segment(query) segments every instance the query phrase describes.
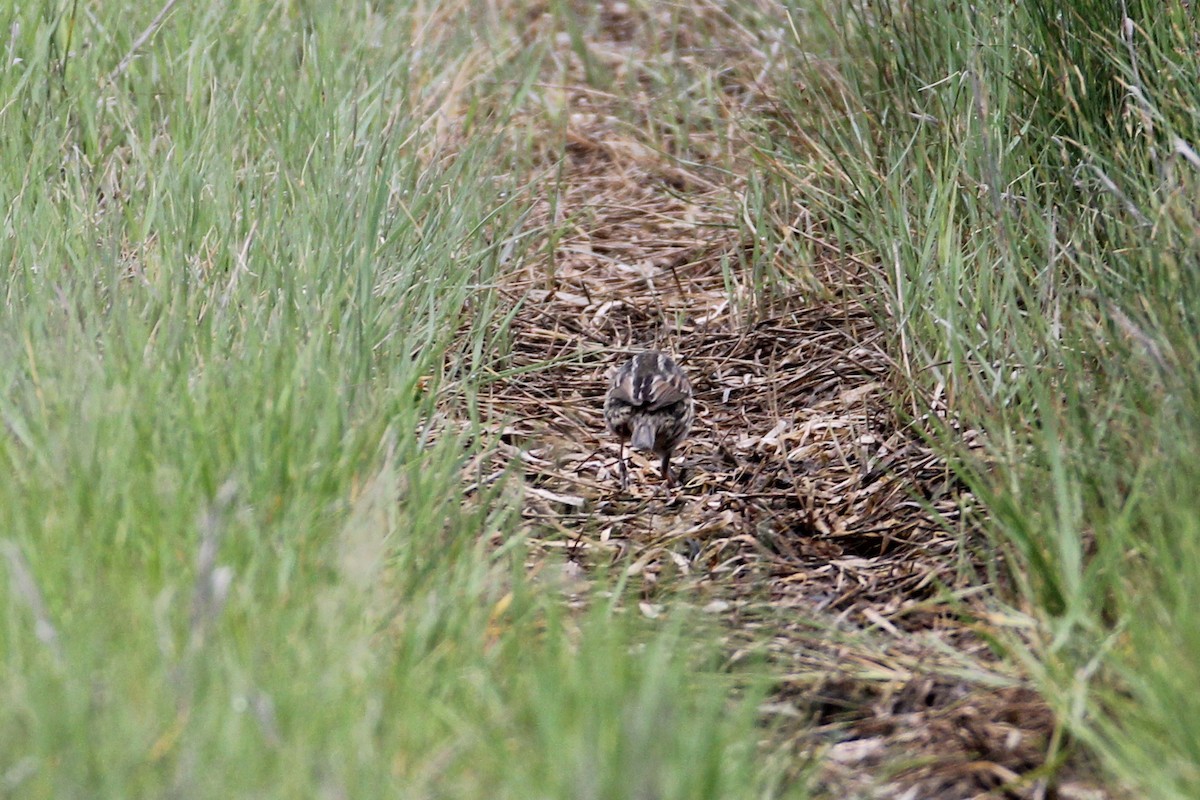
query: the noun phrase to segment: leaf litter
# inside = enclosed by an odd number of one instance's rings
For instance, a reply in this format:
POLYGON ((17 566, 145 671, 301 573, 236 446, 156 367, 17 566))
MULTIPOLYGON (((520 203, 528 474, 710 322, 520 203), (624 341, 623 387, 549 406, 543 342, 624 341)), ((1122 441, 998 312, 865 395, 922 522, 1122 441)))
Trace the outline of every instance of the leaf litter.
POLYGON ((731 662, 764 651, 781 677, 763 714, 795 754, 796 772, 809 774, 816 797, 928 798, 1109 798, 1077 754, 1065 759, 1061 732, 1049 707, 995 643, 1021 622, 995 612, 999 568, 979 532, 976 503, 940 457, 896 410, 903 388, 885 330, 863 303, 862 262, 808 232, 809 250, 779 248, 773 266, 790 280, 781 286, 753 273, 769 219, 750 215, 747 176, 759 167, 737 121, 770 105, 760 81, 775 53, 716 2, 696 2, 685 15, 667 4, 638 8, 610 0, 596 6, 572 5, 589 24, 584 42, 565 35, 547 9, 528 13, 530 41, 556 41, 549 78, 539 88, 543 106, 517 122, 539 130, 540 164, 554 178, 540 181, 527 228, 551 233, 547 247, 509 267, 496 289, 512 311, 506 333, 512 344, 503 361, 485 366, 481 411, 501 443, 490 456, 494 473, 514 468, 523 478, 522 518, 538 570, 558 558, 577 586, 597 564, 621 563, 644 616, 655 619, 682 590, 724 623, 731 662), (649 347, 672 352, 688 373, 697 400, 697 424, 673 460, 682 486, 669 492, 660 486, 654 456, 631 455, 629 489, 620 490, 617 443, 605 430, 602 409, 609 374, 632 354, 649 347), (706 129, 671 134, 652 77, 671 70, 720 87, 720 103, 706 129), (600 62, 615 89, 600 90, 586 76, 600 62), (795 264, 799 252, 821 253, 806 264, 795 264))

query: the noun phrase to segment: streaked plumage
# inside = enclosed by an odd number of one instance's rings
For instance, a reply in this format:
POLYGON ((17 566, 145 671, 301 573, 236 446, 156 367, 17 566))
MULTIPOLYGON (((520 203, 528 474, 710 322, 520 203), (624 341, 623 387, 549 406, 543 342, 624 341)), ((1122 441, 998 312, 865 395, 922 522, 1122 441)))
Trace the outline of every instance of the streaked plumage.
POLYGON ((607 426, 622 442, 621 463, 624 472, 624 446, 627 441, 636 449, 653 452, 662 458, 662 477, 668 486, 673 485, 669 466, 672 453, 688 434, 694 418, 694 406, 691 388, 686 375, 671 357, 658 351, 647 351, 637 355, 618 370, 611 381, 604 407, 607 426))

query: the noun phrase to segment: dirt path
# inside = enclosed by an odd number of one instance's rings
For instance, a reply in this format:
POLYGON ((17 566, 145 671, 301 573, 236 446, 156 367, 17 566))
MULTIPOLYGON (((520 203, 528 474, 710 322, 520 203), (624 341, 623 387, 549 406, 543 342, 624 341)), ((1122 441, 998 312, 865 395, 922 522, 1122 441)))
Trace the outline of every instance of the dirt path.
POLYGON ((529 224, 560 237, 506 276, 500 289, 515 309, 512 356, 484 402, 488 418, 504 428, 502 458, 521 461, 526 487, 523 514, 534 542, 584 574, 596 563, 623 563, 641 594, 643 613, 656 614, 656 598, 685 586, 728 624, 730 653, 767 650, 782 677, 768 715, 789 720, 798 762, 818 757, 818 789, 830 796, 921 798, 1104 796, 1069 780, 1050 793, 1036 770, 1059 755, 1051 712, 988 647, 984 547, 961 516, 972 501, 893 410, 897 378, 884 335, 852 297, 859 267, 829 244, 827 262, 802 264, 778 255, 777 272, 818 288, 777 295, 764 306, 751 265, 764 237, 780 237, 747 211, 747 175, 753 155, 736 134, 736 119, 764 101, 755 83, 741 81, 721 65, 740 64, 736 74, 752 76, 765 55, 714 6, 697 3, 696 31, 680 30, 668 12, 635 13, 616 1, 600 10, 586 46, 621 85, 648 85, 644 93, 595 90, 584 79, 584 59, 548 16, 533 20, 530 36, 559 36, 559 74, 539 88, 566 114, 565 132, 546 117, 547 168, 552 170, 529 224), (653 347, 676 353, 690 376, 697 398, 698 423, 674 462, 684 485, 669 495, 658 487, 653 459, 634 457, 629 491, 618 488, 617 444, 605 431, 601 409, 608 373, 635 351, 653 347), (686 143, 665 134, 650 81, 621 71, 671 68, 695 74, 720 70, 727 130, 692 131, 686 143), (670 67, 662 61, 668 52, 696 54, 670 67))

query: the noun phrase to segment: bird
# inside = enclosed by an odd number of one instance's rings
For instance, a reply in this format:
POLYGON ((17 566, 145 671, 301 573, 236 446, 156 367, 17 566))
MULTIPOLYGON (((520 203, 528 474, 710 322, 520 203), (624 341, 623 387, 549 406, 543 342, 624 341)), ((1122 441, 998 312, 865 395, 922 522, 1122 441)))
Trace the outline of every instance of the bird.
POLYGON ((619 438, 621 445, 620 465, 623 489, 627 483, 628 472, 625 460, 625 446, 627 442, 635 449, 652 452, 661 457, 662 479, 668 488, 674 485, 670 471, 670 460, 674 451, 688 434, 694 419, 694 404, 691 387, 686 375, 673 358, 662 352, 651 350, 637 354, 613 374, 604 404, 604 414, 608 429, 619 438))

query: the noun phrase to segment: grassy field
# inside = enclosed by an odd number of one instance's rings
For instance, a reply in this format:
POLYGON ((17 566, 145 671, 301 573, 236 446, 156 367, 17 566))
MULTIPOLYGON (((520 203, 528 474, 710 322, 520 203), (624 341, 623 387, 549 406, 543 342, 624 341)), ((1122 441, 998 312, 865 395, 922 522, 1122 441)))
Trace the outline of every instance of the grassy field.
POLYGON ((480 366, 497 356, 505 338, 491 284, 497 266, 539 244, 546 232, 521 231, 534 134, 513 121, 547 49, 519 44, 516 13, 474 4, 440 7, 273 3, 181 4, 156 28, 149 4, 67 4, 11 8, 0 16, 9 38, 0 85, 4 316, 0 325, 5 589, 0 630, 0 794, 16 797, 754 797, 772 781, 757 760, 754 677, 730 683, 714 645, 682 619, 654 626, 616 614, 603 596, 585 613, 567 615, 555 584, 528 582, 515 522, 516 494, 503 483, 467 494, 469 455, 488 445, 471 419, 480 366))
POLYGON ((220 4, 27 4, 0 11, 0 197, 4 202, 0 331, 0 520, 0 796, 25 797, 787 798, 836 792, 817 777, 824 749, 781 733, 817 719, 811 698, 791 698, 782 723, 779 668, 759 654, 778 633, 768 618, 733 635, 683 583, 640 607, 625 585, 627 563, 589 570, 582 589, 565 564, 530 551, 519 468, 495 464, 500 428, 485 421, 479 400, 509 363, 517 304, 503 282, 513 265, 541 260, 580 218, 557 207, 535 226, 530 212, 562 183, 561 153, 579 146, 564 84, 577 80, 596 100, 628 111, 657 157, 734 174, 741 204, 722 227, 749 242, 723 269, 731 307, 753 322, 781 296, 853 297, 875 310, 893 362, 892 399, 974 495, 973 546, 993 555, 977 586, 1000 624, 980 626, 1002 663, 1041 695, 1058 722, 1041 760, 1009 785, 1030 798, 1069 771, 1112 784, 1114 797, 1191 798, 1200 782, 1200 625, 1193 616, 1200 589, 1200 399, 1197 22, 1186 8, 1096 5, 876 3, 868 10, 818 0, 713 8, 483 2, 335 4, 243 1, 220 4), (842 285, 793 266, 816 261, 817 240, 863 270, 842 285), (658 26, 636 69, 601 36, 658 26), (747 44, 737 64, 720 63, 733 39, 747 44), (733 86, 758 98, 733 111, 733 86))
POLYGON ((894 323, 894 344, 918 408, 939 397, 960 426, 936 426, 930 433, 942 447, 958 451, 959 470, 988 508, 987 529, 1012 578, 1013 602, 1037 621, 1034 631, 1010 652, 1022 659, 1071 736, 1087 744, 1109 776, 1137 797, 1186 798, 1200 785, 1200 751, 1194 693, 1199 628, 1192 610, 1200 585, 1197 495, 1200 365, 1200 219, 1196 211, 1200 98, 1192 75, 1200 27, 1187 8, 1144 3, 946 4, 919 2, 819 11, 793 6, 800 40, 836 43, 806 62, 814 69, 785 104, 794 130, 773 143, 782 176, 843 246, 872 262, 878 310, 894 323), (985 448, 969 452, 960 430, 983 428, 985 448))

